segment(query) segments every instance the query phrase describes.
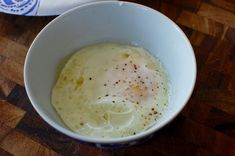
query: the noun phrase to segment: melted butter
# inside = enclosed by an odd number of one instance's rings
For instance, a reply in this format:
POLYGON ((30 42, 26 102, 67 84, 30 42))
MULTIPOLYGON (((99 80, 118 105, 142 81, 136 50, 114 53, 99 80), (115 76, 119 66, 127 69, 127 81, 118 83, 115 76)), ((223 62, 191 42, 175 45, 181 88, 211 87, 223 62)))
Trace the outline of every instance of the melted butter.
POLYGON ((103 43, 90 46, 81 49, 70 57, 62 69, 58 79, 52 91, 52 104, 66 125, 74 131, 82 135, 97 137, 103 137, 108 138, 121 137, 135 134, 144 130, 152 126, 160 116, 166 107, 168 99, 168 85, 167 76, 159 61, 150 55, 145 49, 128 45, 108 43, 103 43))

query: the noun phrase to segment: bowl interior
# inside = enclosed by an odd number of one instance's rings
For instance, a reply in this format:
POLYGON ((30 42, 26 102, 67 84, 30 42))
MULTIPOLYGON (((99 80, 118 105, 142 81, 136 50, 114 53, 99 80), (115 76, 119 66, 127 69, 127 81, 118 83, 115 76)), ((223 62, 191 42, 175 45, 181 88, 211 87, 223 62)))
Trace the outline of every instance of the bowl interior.
POLYGON ((154 56, 158 57, 167 70, 171 85, 171 94, 168 108, 156 125, 143 133, 150 133, 161 127, 171 120, 183 107, 187 101, 192 91, 195 82, 196 70, 195 58, 190 44, 185 36, 179 28, 171 21, 163 15, 153 10, 143 6, 131 3, 123 2, 100 2, 84 5, 72 10, 57 18, 47 26, 41 32, 36 38, 31 47, 27 56, 25 66, 25 83, 27 92, 34 107, 42 117, 54 127, 70 136, 84 140, 88 139, 68 130, 56 113, 51 104, 51 91, 56 79, 57 66, 64 58, 83 46, 99 42, 116 42, 136 44, 149 50, 154 56))

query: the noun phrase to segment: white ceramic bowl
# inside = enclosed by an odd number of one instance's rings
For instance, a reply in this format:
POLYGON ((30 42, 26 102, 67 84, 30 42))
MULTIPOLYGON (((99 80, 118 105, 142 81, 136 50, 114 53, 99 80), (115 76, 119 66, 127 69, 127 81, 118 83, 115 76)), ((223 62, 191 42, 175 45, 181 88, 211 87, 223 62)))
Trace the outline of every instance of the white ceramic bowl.
POLYGON ((183 108, 189 99, 194 87, 196 76, 196 63, 193 50, 186 36, 178 26, 168 18, 159 12, 145 6, 133 3, 109 1, 110 2, 97 2, 84 5, 71 10, 53 20, 41 31, 35 39, 30 48, 25 61, 24 76, 26 90, 33 106, 42 118, 53 127, 59 131, 71 137, 87 143, 93 144, 99 147, 116 147, 134 144, 140 142, 149 137, 156 131, 171 121, 183 108), (58 63, 64 58, 69 55, 77 49, 86 45, 107 41, 112 42, 131 43, 136 44, 149 50, 154 55, 158 57, 167 70, 171 84, 171 94, 169 102, 169 107, 156 124, 152 127, 145 131, 135 135, 121 138, 105 139, 99 139, 80 135, 72 131, 65 126, 51 105, 51 91, 56 79, 56 74, 58 63))

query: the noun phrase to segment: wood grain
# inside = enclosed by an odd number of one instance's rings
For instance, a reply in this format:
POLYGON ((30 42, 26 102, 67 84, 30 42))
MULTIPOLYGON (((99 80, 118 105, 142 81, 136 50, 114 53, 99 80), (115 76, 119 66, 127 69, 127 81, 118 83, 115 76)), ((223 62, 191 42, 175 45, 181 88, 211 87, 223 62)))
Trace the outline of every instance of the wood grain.
POLYGON ((235 1, 233 0, 207 0, 207 2, 208 2, 219 7, 224 9, 227 10, 234 12, 235 12, 235 1))
POLYGON ((164 3, 164 2, 160 4, 158 9, 157 7, 156 9, 158 10, 162 13, 166 15, 168 17, 173 20, 176 20, 180 14, 181 10, 181 9, 173 5, 168 4, 170 3, 164 3))
POLYGON ((13 127, 14 128, 23 117, 25 113, 26 112, 17 107, 3 100, 0 100, 0 123, 4 123, 6 125, 10 127, 13 127))
POLYGON ((3 123, 0 123, 0 143, 12 130, 12 128, 8 126, 3 123))
POLYGON ((5 149, 0 148, 0 155, 3 156, 13 156, 13 155, 4 150, 5 149))
POLYGON ((2 91, 5 97, 8 96, 15 86, 15 83, 4 77, 0 75, 0 87, 1 93, 2 91))
POLYGON ((177 18, 177 23, 184 25, 198 31, 206 34, 211 35, 215 37, 221 37, 222 35, 225 31, 226 30, 223 25, 219 23, 209 19, 187 11, 182 11, 178 19, 177 18))
POLYGON ((219 132, 217 132, 209 128, 189 120, 187 120, 180 128, 178 131, 177 135, 181 136, 179 137, 185 140, 193 143, 214 153, 220 155, 234 155, 235 153, 234 147, 235 145, 234 139, 227 136, 219 132))
POLYGON ((19 156, 36 155, 48 155, 91 156, 95 155, 106 156, 140 156, 144 155, 153 156, 163 156, 167 155, 172 156, 209 156, 213 155, 231 156, 235 155, 235 0, 130 0, 130 1, 146 5, 161 12, 177 23, 189 39, 193 47, 197 61, 197 69, 198 71, 195 89, 188 103, 181 113, 169 124, 156 133, 152 139, 144 143, 130 147, 109 150, 99 149, 82 143, 64 135, 57 131, 45 122, 37 113, 32 106, 26 93, 23 80, 23 66, 25 57, 28 49, 33 40, 42 28, 55 17, 24 17, 8 15, 0 13, 0 155, 7 156, 15 155, 19 156))
POLYGON ((226 35, 225 33, 225 39, 231 43, 235 45, 235 29, 234 28, 229 28, 227 31, 226 35))
POLYGON ((23 65, 13 61, 9 59, 5 59, 0 66, 0 75, 2 75, 6 78, 14 82, 23 86, 24 85, 23 78, 23 65))
POLYGON ((10 59, 15 62, 22 64, 24 64, 24 61, 28 48, 24 46, 23 45, 8 39, 9 38, 0 37, 0 55, 5 57, 6 58, 10 59))
POLYGON ((218 7, 216 7, 206 3, 202 3, 200 7, 200 8, 197 13, 200 15, 211 19, 224 24, 231 27, 235 28, 235 14, 232 13, 232 12, 222 9, 218 7))
POLYGON ((170 3, 171 3, 175 5, 179 8, 182 8, 186 10, 196 11, 199 7, 201 3, 201 0, 189 0, 191 1, 187 0, 165 0, 168 1, 170 3))
POLYGON ((14 130, 7 134, 7 135, 1 142, 0 144, 1 148, 14 155, 24 155, 35 156, 39 155, 48 156, 55 156, 59 155, 52 150, 51 150, 45 147, 40 144, 18 132, 14 130))

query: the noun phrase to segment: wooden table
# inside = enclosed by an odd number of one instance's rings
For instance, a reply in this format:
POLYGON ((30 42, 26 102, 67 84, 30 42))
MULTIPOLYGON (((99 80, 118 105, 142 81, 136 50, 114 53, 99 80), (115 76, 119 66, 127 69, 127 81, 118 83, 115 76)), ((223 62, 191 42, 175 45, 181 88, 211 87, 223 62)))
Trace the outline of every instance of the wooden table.
POLYGON ((114 155, 143 155, 147 156, 152 155, 184 155, 188 156, 197 155, 235 155, 235 47, 235 0, 131 0, 149 6, 163 13, 176 22, 183 30, 190 40, 194 48, 197 60, 198 69, 197 82, 193 95, 185 108, 179 116, 167 126, 157 132, 154 138, 143 144, 120 149, 108 150, 99 149, 85 145, 58 132, 42 120, 32 107, 25 91, 23 79, 23 66, 26 53, 31 43, 37 34, 53 17, 23 17, 0 14, 0 155, 64 155, 68 156, 77 155, 99 155, 103 156, 114 155))

